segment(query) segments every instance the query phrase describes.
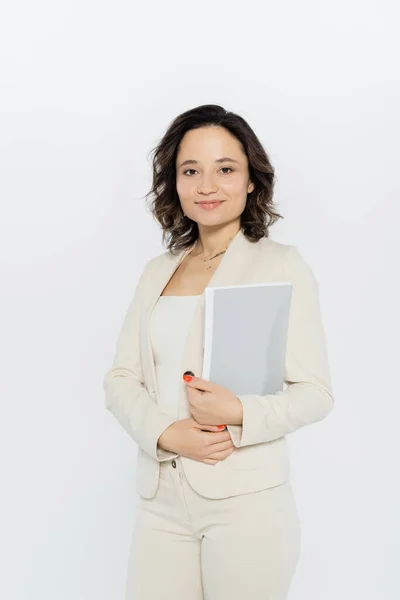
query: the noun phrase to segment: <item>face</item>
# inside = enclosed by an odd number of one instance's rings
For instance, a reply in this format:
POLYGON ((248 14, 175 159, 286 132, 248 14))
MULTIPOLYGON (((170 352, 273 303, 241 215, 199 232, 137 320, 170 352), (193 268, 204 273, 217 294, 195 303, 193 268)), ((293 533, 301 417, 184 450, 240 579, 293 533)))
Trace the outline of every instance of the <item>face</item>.
POLYGON ((247 194, 254 190, 254 185, 249 179, 248 162, 239 142, 232 134, 223 127, 209 126, 188 131, 182 138, 176 161, 176 186, 182 209, 187 216, 204 228, 220 226, 239 219, 246 205, 247 194), (210 204, 214 200, 220 203, 210 204))

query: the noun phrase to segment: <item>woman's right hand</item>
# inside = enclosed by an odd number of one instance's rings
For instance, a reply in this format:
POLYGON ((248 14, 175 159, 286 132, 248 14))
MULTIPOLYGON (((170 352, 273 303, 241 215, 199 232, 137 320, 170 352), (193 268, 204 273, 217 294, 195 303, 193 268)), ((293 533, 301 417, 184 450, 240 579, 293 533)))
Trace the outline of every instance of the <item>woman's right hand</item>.
POLYGON ((210 425, 201 425, 191 418, 176 421, 167 428, 158 439, 158 444, 160 448, 207 464, 214 465, 221 460, 223 460, 233 453, 235 448, 228 430, 219 430, 218 426, 210 425))

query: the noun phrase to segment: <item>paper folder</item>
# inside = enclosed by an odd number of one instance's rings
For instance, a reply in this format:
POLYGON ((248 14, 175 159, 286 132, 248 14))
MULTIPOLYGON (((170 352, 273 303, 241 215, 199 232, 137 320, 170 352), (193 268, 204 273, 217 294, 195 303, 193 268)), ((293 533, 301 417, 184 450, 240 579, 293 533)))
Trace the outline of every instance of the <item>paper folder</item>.
POLYGON ((292 287, 290 282, 270 282, 229 286, 206 287, 204 291, 204 352, 202 378, 227 387, 235 394, 255 394, 259 395, 272 394, 284 388, 284 371, 292 287))

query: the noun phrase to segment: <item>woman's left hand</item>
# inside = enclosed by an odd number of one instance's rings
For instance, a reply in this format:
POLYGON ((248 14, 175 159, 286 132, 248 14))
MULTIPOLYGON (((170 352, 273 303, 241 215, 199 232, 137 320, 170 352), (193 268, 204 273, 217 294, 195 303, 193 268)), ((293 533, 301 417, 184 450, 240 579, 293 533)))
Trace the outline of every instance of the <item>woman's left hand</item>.
POLYGON ((185 380, 192 417, 199 425, 242 424, 242 419, 243 415, 241 402, 228 388, 201 378, 193 376, 190 382, 185 380))

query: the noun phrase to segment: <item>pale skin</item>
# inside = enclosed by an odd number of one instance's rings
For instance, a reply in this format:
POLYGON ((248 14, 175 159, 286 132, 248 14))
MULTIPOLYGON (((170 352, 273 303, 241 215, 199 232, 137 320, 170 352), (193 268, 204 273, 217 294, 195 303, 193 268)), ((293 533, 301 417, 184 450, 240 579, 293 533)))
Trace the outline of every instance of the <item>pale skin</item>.
MULTIPOLYGON (((199 236, 195 247, 176 270, 164 289, 162 295, 201 295, 224 255, 218 256, 205 264, 204 258, 210 258, 224 249, 240 228, 240 216, 246 205, 247 195, 255 188, 249 177, 248 161, 239 141, 228 131, 222 127, 208 126, 188 131, 182 139, 176 159, 176 186, 183 213, 198 224, 199 236), (212 210, 206 210, 199 205, 199 200, 223 200, 220 205, 212 210)), ((228 457, 235 449, 228 430, 218 431, 218 425, 241 425, 243 416, 241 402, 229 389, 194 376, 191 381, 186 383, 192 418, 179 420, 168 427, 159 438, 158 445, 162 448, 207 464, 214 465, 228 457)))

